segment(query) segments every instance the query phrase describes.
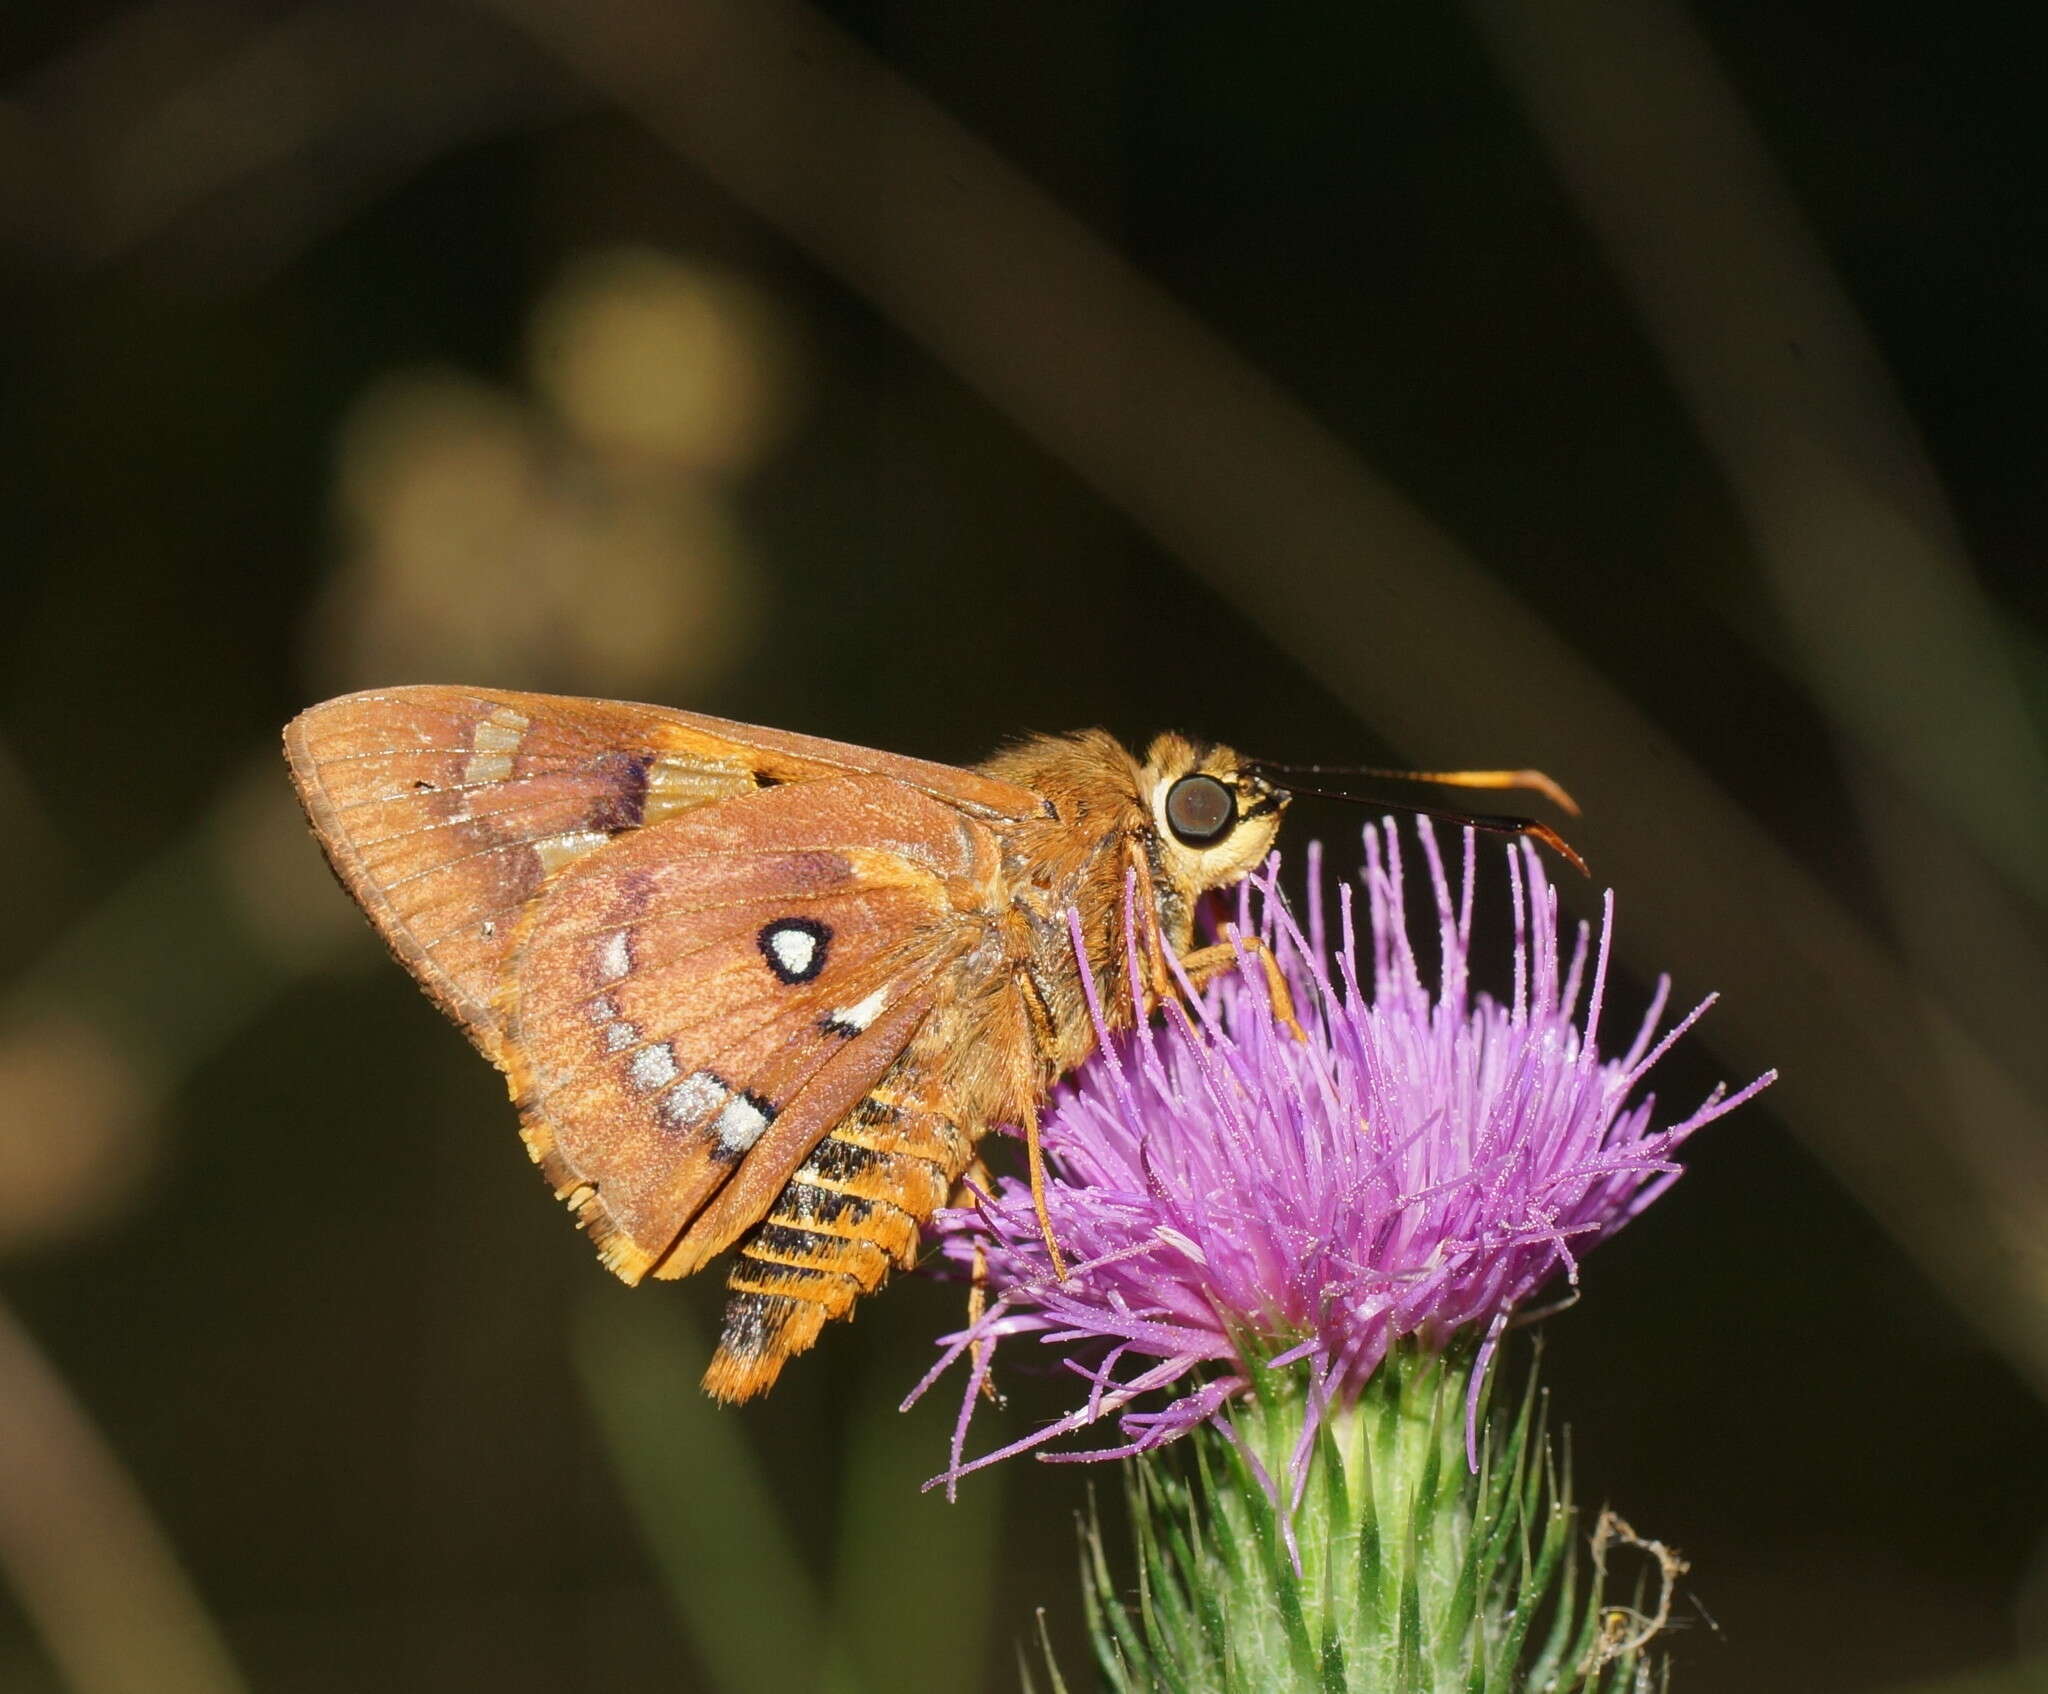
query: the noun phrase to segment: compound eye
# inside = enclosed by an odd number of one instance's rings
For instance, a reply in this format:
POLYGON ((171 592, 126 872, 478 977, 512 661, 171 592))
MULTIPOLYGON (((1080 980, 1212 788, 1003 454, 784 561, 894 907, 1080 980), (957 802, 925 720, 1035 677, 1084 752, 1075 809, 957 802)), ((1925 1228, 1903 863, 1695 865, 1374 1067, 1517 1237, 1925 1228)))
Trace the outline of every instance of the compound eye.
POLYGON ((1185 845, 1198 847, 1213 843, 1227 833, 1235 823, 1237 815, 1235 796, 1229 788, 1212 776, 1195 774, 1174 781, 1167 794, 1164 809, 1167 822, 1176 838, 1185 845))

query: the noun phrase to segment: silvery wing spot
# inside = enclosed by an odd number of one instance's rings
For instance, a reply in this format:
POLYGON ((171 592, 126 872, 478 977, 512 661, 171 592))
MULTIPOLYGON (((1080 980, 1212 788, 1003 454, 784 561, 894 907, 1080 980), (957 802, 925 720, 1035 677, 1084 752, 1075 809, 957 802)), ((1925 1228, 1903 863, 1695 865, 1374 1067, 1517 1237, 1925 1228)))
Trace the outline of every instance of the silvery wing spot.
POLYGON ((735 1091, 721 1108, 712 1126, 718 1142, 713 1155, 726 1160, 738 1160, 761 1138, 777 1116, 776 1106, 763 1096, 750 1090, 735 1091))
POLYGON ((805 916, 774 919, 760 930, 756 941, 766 962, 781 982, 794 985, 811 981, 821 974, 827 962, 832 934, 830 926, 805 916))
POLYGON ((821 1026, 826 1033, 842 1039, 851 1039, 866 1030, 888 1003, 888 988, 884 987, 875 990, 853 1005, 832 1009, 821 1021, 821 1026))
POLYGON ((646 1048, 636 1056, 630 1073, 637 1088, 663 1090, 659 1106, 670 1129, 692 1132, 708 1127, 714 1138, 712 1156, 724 1163, 737 1162, 763 1135, 779 1113, 774 1102, 751 1090, 735 1089, 710 1070, 698 1070, 676 1082, 678 1071, 670 1045, 646 1048))

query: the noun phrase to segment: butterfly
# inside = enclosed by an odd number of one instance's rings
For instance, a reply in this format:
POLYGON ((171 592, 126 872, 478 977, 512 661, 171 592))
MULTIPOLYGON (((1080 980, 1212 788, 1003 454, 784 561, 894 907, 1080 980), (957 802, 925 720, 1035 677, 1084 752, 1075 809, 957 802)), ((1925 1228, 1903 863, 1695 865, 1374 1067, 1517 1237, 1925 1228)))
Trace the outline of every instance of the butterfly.
MULTIPOLYGON (((1255 938, 1195 945, 1197 901, 1263 862, 1295 794, 1327 794, 1328 767, 1262 765, 1218 744, 1162 734, 1137 758, 1103 731, 1026 738, 971 770, 650 705, 459 687, 415 686, 349 695, 308 709, 285 729, 288 764, 313 829, 340 880, 426 991, 506 1077, 530 1154, 612 1271, 628 1283, 685 1276, 737 1247, 722 1333, 704 1384, 720 1400, 746 1401, 916 1253, 922 1223, 949 1197, 991 1126, 1022 1126, 1042 1197, 1035 1114, 1053 1085, 1095 1047, 1076 934, 1108 1028, 1127 1027, 1166 996, 1257 957, 1287 1021, 1284 981, 1255 938), (1126 899, 1144 939, 1138 982, 1123 967, 1126 899)), ((1570 804, 1540 772, 1432 773, 1470 787, 1536 787, 1570 804)), ((1517 818, 1457 820, 1534 836, 1577 859, 1545 825, 1517 818)))

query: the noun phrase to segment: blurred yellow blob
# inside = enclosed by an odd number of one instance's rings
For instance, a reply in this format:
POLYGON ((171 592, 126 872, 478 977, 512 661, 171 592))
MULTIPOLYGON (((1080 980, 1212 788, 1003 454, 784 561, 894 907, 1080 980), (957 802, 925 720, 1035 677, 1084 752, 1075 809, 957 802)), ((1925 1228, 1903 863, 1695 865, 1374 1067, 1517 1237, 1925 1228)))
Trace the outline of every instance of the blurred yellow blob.
POLYGON ((123 1212, 155 1169, 159 1145, 150 1109, 151 1088, 131 1068, 109 1031, 82 1017, 48 1011, 0 1028, 0 1164, 9 1174, 0 1187, 0 1253, 43 1246, 85 1234, 123 1212))
POLYGON ((753 646, 758 592, 731 511, 731 483, 781 435, 790 411, 787 342, 761 293, 741 281, 641 250, 581 259, 535 310, 529 343, 540 405, 454 372, 409 372, 388 377, 357 402, 339 433, 335 495, 344 555, 312 628, 314 681, 332 691, 406 681, 476 682, 593 694, 689 700, 746 659, 753 646))
POLYGON ((752 466, 784 433, 789 413, 787 337, 763 292, 742 280, 647 250, 625 248, 576 261, 533 315, 528 352, 535 387, 568 427, 602 452, 639 456, 709 473, 732 473, 752 466))

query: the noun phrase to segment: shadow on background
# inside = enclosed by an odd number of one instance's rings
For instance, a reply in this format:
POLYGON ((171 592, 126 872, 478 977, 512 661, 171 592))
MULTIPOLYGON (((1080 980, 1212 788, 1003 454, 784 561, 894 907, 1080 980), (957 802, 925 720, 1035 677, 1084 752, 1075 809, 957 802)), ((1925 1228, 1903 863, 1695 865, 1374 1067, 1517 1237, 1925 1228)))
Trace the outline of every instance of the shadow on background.
MULTIPOLYGON (((964 762, 1021 729, 1189 727, 1280 758, 1546 765, 1588 808, 1576 840, 1619 893, 1624 970, 1728 998, 1670 1067, 1673 1099, 1775 1064, 1783 1084, 1697 1145, 1677 1193, 1590 1265, 1584 1301, 1546 1330, 1546 1364, 1589 1500, 1610 1499, 1695 1567, 1674 1682, 1689 1693, 2031 1688, 2048 1645, 2048 759, 2044 759, 2043 146, 2031 61, 2002 8, 1794 7, 1628 0, 1480 0, 1449 8, 885 4, 164 0, 47 12, 15 30, 0 87, 0 233, 10 257, 0 525, 0 1253, 0 1683, 94 1694, 225 1691, 1004 1688, 1041 1608, 1069 1670, 1082 1663, 1071 1525, 1089 1477, 1035 1466, 977 1479, 953 1508, 915 1488, 943 1463, 947 1409, 891 1410, 958 1315, 958 1290, 910 1278, 744 1413, 714 1413, 693 1390, 716 1288, 614 1288, 526 1168, 500 1088, 378 949, 323 870, 291 803, 274 736, 303 704, 350 687, 426 679, 638 697, 964 762)), ((1352 852, 1358 818, 1303 804, 1293 832, 1352 852)), ((1056 1397, 1024 1376, 1005 1416, 1020 1431, 1056 1397)))

